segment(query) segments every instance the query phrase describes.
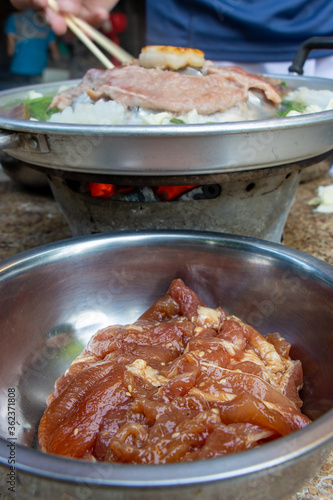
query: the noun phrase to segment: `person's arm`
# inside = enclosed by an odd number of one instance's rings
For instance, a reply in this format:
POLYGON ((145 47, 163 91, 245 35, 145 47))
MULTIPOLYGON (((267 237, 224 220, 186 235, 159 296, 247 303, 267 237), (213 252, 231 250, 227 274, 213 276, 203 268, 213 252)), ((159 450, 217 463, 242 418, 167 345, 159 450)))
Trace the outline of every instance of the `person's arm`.
MULTIPOLYGON (((73 14, 83 19, 92 25, 99 26, 108 19, 109 12, 116 4, 119 0, 58 0, 59 10, 60 14, 73 14)), ((11 0, 12 5, 18 9, 24 9, 31 8, 39 10, 40 9, 44 10, 47 22, 49 23, 54 32, 58 35, 62 35, 66 32, 67 28, 66 24, 62 16, 53 11, 48 5, 48 0, 11 0)))
POLYGON ((4 31, 6 35, 6 51, 8 56, 11 57, 14 55, 15 47, 17 41, 15 24, 14 20, 13 15, 9 15, 5 22, 4 31))
POLYGON ((49 48, 51 56, 54 61, 58 61, 60 59, 60 55, 57 43, 55 41, 51 41, 49 44, 49 48))
POLYGON ((8 33, 7 36, 7 55, 11 58, 14 54, 16 42, 16 37, 14 34, 8 33))

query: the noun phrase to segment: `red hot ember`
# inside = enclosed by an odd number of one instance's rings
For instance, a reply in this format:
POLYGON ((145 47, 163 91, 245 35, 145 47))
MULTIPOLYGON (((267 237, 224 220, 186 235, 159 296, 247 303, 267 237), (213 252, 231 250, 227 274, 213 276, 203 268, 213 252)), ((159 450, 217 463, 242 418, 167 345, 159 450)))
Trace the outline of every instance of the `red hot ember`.
POLYGON ((90 196, 94 197, 107 199, 111 198, 115 201, 150 202, 154 201, 157 202, 180 200, 181 201, 188 201, 217 198, 221 193, 221 186, 217 184, 197 186, 198 185, 174 186, 161 186, 157 187, 147 186, 143 187, 123 186, 119 186, 112 184, 107 184, 91 182, 87 184, 90 196))
MULTIPOLYGON (((116 195, 121 196, 126 199, 127 193, 132 192, 135 188, 133 187, 117 186, 113 184, 107 184, 91 182, 89 184, 89 192, 92 197, 106 198, 110 198, 116 195)), ((187 186, 161 186, 154 188, 149 188, 152 192, 157 201, 170 201, 175 199, 197 186, 191 185, 187 186)))

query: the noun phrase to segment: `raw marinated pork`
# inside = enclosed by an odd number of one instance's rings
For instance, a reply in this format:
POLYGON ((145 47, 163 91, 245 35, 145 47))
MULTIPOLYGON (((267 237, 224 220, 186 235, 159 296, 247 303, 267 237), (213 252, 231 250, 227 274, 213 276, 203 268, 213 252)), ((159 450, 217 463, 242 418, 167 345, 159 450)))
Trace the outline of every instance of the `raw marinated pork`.
POLYGON ((94 102, 104 98, 114 100, 126 106, 130 106, 181 113, 186 113, 194 109, 200 114, 209 115, 218 112, 223 112, 247 100, 249 89, 256 89, 262 91, 267 99, 274 105, 280 104, 282 98, 272 84, 257 76, 246 72, 236 67, 218 67, 208 61, 204 66, 202 75, 189 75, 174 71, 164 70, 157 68, 147 68, 140 66, 137 62, 107 70, 89 70, 79 85, 61 93, 54 98, 50 107, 55 107, 61 110, 72 103, 75 98, 85 92, 94 102))
POLYGON ((39 443, 43 451, 80 459, 114 462, 149 464, 190 461, 211 458, 255 447, 306 426, 310 421, 300 410, 301 402, 298 392, 302 385, 302 369, 300 361, 292 361, 289 356, 290 345, 277 333, 264 337, 253 328, 235 317, 227 315, 221 308, 210 309, 178 278, 172 282, 166 295, 155 303, 134 324, 110 326, 97 332, 91 339, 83 352, 57 381, 39 426, 39 443))

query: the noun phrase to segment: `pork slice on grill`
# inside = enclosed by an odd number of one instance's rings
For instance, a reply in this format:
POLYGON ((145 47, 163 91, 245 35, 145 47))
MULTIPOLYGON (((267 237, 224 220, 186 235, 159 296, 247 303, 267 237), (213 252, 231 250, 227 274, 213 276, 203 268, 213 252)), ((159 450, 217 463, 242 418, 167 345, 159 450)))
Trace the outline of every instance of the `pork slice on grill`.
POLYGON ((80 84, 73 86, 58 94, 54 97, 49 107, 50 108, 57 108, 62 111, 63 109, 72 104, 75 99, 86 92, 86 91, 94 86, 94 84, 98 79, 104 72, 104 70, 98 69, 89 69, 83 78, 80 84))
POLYGON ((277 105, 281 103, 281 96, 275 88, 273 84, 265 78, 252 73, 249 73, 237 66, 217 66, 213 63, 211 61, 207 61, 205 68, 207 74, 217 74, 224 75, 225 77, 238 82, 239 84, 243 84, 249 90, 259 90, 263 92, 267 100, 272 102, 273 104, 277 105))
POLYGON ((140 107, 163 111, 168 111, 180 114, 196 109, 199 114, 208 115, 218 112, 223 112, 247 100, 249 89, 255 88, 263 91, 267 99, 275 105, 280 103, 281 99, 278 93, 270 83, 261 79, 238 68, 231 67, 219 68, 208 62, 205 75, 191 75, 155 68, 148 69, 132 63, 128 65, 107 70, 89 70, 80 85, 61 94, 53 100, 52 105, 62 110, 82 92, 86 92, 93 101, 97 101, 103 98, 114 100, 126 106, 140 107))

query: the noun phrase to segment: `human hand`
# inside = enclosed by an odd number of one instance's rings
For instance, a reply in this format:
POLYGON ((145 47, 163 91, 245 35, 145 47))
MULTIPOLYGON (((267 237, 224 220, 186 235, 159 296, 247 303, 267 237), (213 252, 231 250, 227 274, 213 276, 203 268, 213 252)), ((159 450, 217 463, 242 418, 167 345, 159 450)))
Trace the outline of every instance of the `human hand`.
POLYGON ((64 35, 67 29, 66 23, 62 15, 71 14, 75 15, 83 19, 92 25, 97 26, 101 25, 109 18, 109 12, 116 4, 119 0, 58 0, 59 13, 57 13, 49 7, 48 0, 11 0, 12 5, 20 10, 30 8, 38 10, 44 10, 46 19, 54 32, 58 35, 64 35))

